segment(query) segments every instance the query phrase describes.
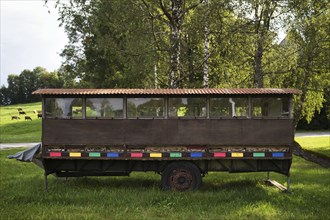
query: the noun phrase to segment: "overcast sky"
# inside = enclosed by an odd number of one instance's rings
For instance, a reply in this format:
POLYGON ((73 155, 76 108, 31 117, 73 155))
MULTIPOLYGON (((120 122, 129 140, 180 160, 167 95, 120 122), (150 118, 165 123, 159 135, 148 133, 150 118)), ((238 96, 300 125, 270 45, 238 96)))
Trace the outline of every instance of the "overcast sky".
POLYGON ((62 60, 59 54, 67 42, 67 38, 63 28, 59 28, 57 9, 54 9, 52 0, 49 0, 48 8, 44 6, 44 0, 0 0, 1 15, 1 63, 0 67, 1 75, 1 85, 7 85, 7 76, 10 74, 16 74, 18 75, 25 69, 33 70, 36 66, 41 66, 45 68, 50 72, 59 68, 62 60))

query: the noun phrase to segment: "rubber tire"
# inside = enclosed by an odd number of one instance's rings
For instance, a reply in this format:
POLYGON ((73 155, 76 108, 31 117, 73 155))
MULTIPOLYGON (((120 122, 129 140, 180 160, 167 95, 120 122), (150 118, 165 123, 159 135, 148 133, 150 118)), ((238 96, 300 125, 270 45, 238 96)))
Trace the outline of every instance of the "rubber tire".
POLYGON ((167 190, 179 191, 196 190, 201 186, 202 180, 201 173, 198 167, 194 164, 190 162, 183 161, 179 161, 177 162, 173 162, 167 165, 163 172, 162 171, 161 185, 162 189, 167 190))

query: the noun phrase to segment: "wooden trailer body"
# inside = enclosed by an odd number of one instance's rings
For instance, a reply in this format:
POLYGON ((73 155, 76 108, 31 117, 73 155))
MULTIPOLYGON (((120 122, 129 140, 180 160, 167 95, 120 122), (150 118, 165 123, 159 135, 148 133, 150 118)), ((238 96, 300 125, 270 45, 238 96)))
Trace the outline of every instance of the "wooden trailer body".
POLYGON ((292 147, 294 139, 292 112, 292 97, 300 91, 292 89, 42 89, 33 92, 43 96, 42 141, 42 152, 36 158, 45 170, 45 176, 52 174, 59 176, 128 175, 134 171, 152 171, 162 174, 162 187, 180 190, 199 188, 200 183, 200 176, 212 171, 245 172, 278 172, 289 177, 292 160, 292 147))

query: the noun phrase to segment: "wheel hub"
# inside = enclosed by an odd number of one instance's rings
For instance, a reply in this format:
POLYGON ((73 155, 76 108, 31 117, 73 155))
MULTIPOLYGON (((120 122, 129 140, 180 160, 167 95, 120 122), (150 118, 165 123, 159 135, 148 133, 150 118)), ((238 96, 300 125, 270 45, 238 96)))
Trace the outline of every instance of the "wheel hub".
POLYGON ((178 169, 180 170, 174 170, 172 173, 170 180, 170 187, 180 191, 186 190, 191 188, 192 186, 193 179, 193 175, 189 172, 188 171, 183 169, 178 169))

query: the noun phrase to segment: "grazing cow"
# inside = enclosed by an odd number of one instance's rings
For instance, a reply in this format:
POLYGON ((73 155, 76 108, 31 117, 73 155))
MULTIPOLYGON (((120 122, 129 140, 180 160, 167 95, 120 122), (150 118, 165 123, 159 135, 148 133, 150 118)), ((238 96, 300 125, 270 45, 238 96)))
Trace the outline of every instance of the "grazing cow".
POLYGON ((17 109, 19 112, 24 110, 21 108, 17 108, 17 109))
POLYGON ((41 118, 42 118, 42 114, 40 113, 38 113, 37 117, 38 115, 38 119, 41 118))
POLYGON ((38 110, 37 113, 40 114, 43 112, 40 110, 38 110))
POLYGON ((25 115, 27 114, 23 111, 21 111, 20 110, 19 115, 25 115))
POLYGON ((32 118, 29 116, 25 116, 25 120, 29 120, 32 121, 32 118))
POLYGON ((18 116, 11 116, 13 121, 14 119, 17 120, 21 118, 18 116))

